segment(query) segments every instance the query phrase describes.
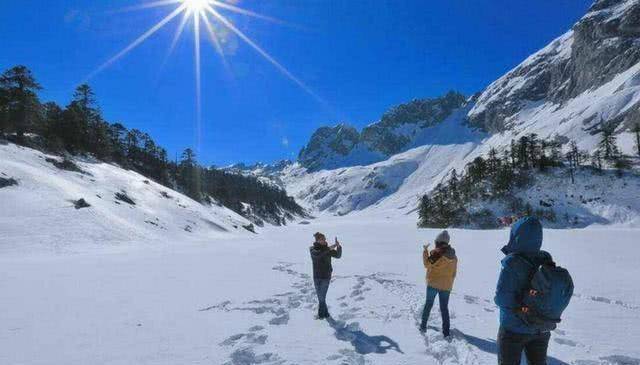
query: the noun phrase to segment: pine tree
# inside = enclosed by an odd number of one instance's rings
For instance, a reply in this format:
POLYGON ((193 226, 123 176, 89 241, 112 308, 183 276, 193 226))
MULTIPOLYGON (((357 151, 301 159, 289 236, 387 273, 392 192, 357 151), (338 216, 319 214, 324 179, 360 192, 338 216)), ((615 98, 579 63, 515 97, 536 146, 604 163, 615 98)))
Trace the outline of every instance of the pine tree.
POLYGON ((579 167, 580 163, 580 158, 581 154, 575 141, 571 141, 568 152, 567 151, 566 157, 568 164, 569 172, 571 179, 572 184, 575 184, 575 170, 579 167))
POLYGON ((103 144, 107 138, 106 131, 101 124, 103 122, 96 104, 94 95, 91 89, 88 85, 84 84, 77 87, 75 91, 71 102, 64 111, 63 124, 60 129, 62 138, 65 142, 66 148, 72 152, 96 152, 103 147, 103 144))
POLYGON ((621 176, 624 170, 628 170, 631 166, 631 162, 626 155, 622 153, 618 155, 614 161, 613 165, 617 170, 618 175, 621 176))
POLYGON ((108 136, 111 145, 113 149, 112 153, 112 157, 114 161, 120 164, 124 165, 128 165, 128 162, 126 158, 126 137, 128 132, 126 128, 120 123, 114 123, 109 126, 108 131, 108 136))
POLYGON ((473 184, 479 182, 485 178, 487 174, 487 166, 485 160, 481 157, 476 157, 472 162, 467 165, 467 174, 473 184))
POLYGON ((40 116, 40 104, 37 93, 42 88, 35 79, 30 70, 24 66, 16 66, 4 72, 0 77, 0 134, 7 131, 16 133, 20 139, 29 130, 34 127, 40 116))
POLYGON ((449 180, 448 186, 449 194, 451 198, 451 200, 455 203, 459 202, 461 200, 459 188, 460 188, 460 179, 456 170, 457 169, 453 169, 451 173, 451 176, 449 180))
POLYGON ((495 176, 497 173, 499 169, 500 164, 500 160, 498 156, 498 153, 496 149, 492 147, 489 152, 488 154, 487 165, 487 171, 490 176, 495 176))
POLYGON ((55 152, 61 152, 64 148, 64 144, 60 134, 60 128, 63 123, 63 111, 57 103, 49 102, 43 105, 44 113, 44 121, 39 132, 43 137, 48 148, 55 152))
POLYGON ((517 146, 517 151, 518 167, 525 169, 529 169, 530 165, 529 164, 529 140, 528 136, 522 136, 519 140, 517 146))
POLYGON ((619 155, 619 151, 617 145, 617 139, 615 135, 615 125, 612 123, 607 123, 603 125, 601 139, 599 143, 599 149, 602 151, 604 159, 609 162, 614 162, 619 155))
POLYGON ((549 159, 547 156, 547 150, 549 149, 550 143, 544 140, 541 140, 539 146, 539 152, 538 169, 541 171, 545 171, 550 164, 549 159))
POLYGON ((77 116, 80 120, 78 121, 80 125, 86 128, 83 135, 86 150, 93 153, 100 159, 104 159, 111 155, 112 151, 112 147, 110 143, 109 132, 109 125, 103 120, 101 112, 96 100, 94 92, 88 84, 83 84, 78 86, 74 94, 72 105, 75 110, 77 116))
POLYGON ((534 168, 537 164, 538 166, 541 159, 541 153, 540 142, 536 133, 530 133, 527 138, 528 142, 526 146, 527 154, 527 159, 531 165, 529 167, 534 168))
POLYGON ((548 146, 549 150, 549 162, 551 166, 556 167, 562 166, 562 143, 557 139, 555 139, 550 142, 548 146))
POLYGON ((518 149, 516 141, 513 138, 510 143, 509 155, 510 157, 511 163, 511 165, 514 169, 517 165, 517 153, 518 149))
POLYGON ((422 196, 419 207, 419 227, 429 227, 429 220, 431 216, 433 208, 432 207, 431 200, 427 194, 422 196))
POLYGON ((637 122, 633 125, 632 130, 635 135, 635 140, 637 152, 637 153, 640 158, 640 121, 635 121, 637 122))
POLYGON ((593 153, 591 157, 592 166, 599 172, 601 172, 603 167, 603 161, 602 152, 600 149, 596 149, 593 153))
POLYGON ((201 201, 201 183, 200 168, 197 163, 195 153, 192 149, 188 148, 182 153, 180 164, 179 183, 186 195, 197 201, 201 201))

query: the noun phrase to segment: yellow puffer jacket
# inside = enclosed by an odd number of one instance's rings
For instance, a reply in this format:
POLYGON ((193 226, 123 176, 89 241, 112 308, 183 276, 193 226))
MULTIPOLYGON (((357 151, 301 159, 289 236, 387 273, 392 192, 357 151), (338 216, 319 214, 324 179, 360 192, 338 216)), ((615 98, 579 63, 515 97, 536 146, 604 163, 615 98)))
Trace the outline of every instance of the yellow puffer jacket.
POLYGON ((448 251, 444 254, 433 264, 429 259, 429 251, 424 249, 423 256, 423 262, 427 272, 427 285, 440 290, 451 291, 457 272, 457 258, 453 249, 449 247, 448 251))

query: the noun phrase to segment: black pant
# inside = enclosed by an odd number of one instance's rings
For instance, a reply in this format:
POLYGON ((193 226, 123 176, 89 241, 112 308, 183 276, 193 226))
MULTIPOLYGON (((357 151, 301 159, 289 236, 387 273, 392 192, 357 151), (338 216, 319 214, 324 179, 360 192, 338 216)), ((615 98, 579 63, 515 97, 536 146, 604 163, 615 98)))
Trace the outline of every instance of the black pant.
POLYGON ((314 284, 318 298, 319 303, 318 314, 318 318, 325 318, 329 316, 328 308, 326 302, 326 296, 330 285, 331 279, 319 278, 314 278, 314 284))
POLYGON ((521 334, 510 332, 500 327, 498 338, 498 365, 520 365, 522 354, 524 350, 528 365, 547 365, 547 352, 550 336, 549 332, 538 334, 521 334))

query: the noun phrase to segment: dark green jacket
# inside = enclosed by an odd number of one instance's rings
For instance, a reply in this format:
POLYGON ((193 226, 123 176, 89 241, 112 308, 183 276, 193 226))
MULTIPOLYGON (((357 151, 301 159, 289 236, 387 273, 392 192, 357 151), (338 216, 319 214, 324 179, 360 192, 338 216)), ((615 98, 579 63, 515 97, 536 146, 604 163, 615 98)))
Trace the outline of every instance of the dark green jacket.
POLYGON ((313 277, 319 279, 330 279, 333 271, 331 262, 332 258, 340 258, 342 254, 342 247, 340 246, 334 250, 325 245, 315 243, 310 249, 311 258, 313 263, 313 277))

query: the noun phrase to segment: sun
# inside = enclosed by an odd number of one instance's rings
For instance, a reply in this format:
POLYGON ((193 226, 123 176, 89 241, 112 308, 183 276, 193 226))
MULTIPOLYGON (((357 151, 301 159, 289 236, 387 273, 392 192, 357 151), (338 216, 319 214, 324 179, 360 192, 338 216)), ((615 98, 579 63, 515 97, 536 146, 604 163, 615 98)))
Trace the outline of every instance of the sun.
POLYGON ((206 37, 213 46, 223 61, 225 68, 229 69, 223 46, 220 29, 223 29, 236 36, 276 68, 281 73, 322 104, 327 104, 307 86, 253 40, 239 29, 235 25, 225 12, 243 15, 280 24, 285 24, 277 19, 236 6, 229 0, 144 0, 143 3, 123 9, 125 11, 131 11, 163 7, 173 7, 172 11, 157 23, 151 27, 118 53, 105 62, 85 78, 84 83, 106 69, 125 56, 175 19, 179 19, 178 26, 168 50, 167 57, 173 52, 186 27, 190 23, 193 27, 193 44, 194 58, 196 109, 196 129, 200 136, 201 110, 201 37, 206 37))
POLYGON ((185 5, 187 9, 193 13, 200 13, 204 11, 209 4, 210 6, 210 1, 208 0, 181 0, 181 2, 185 5))

